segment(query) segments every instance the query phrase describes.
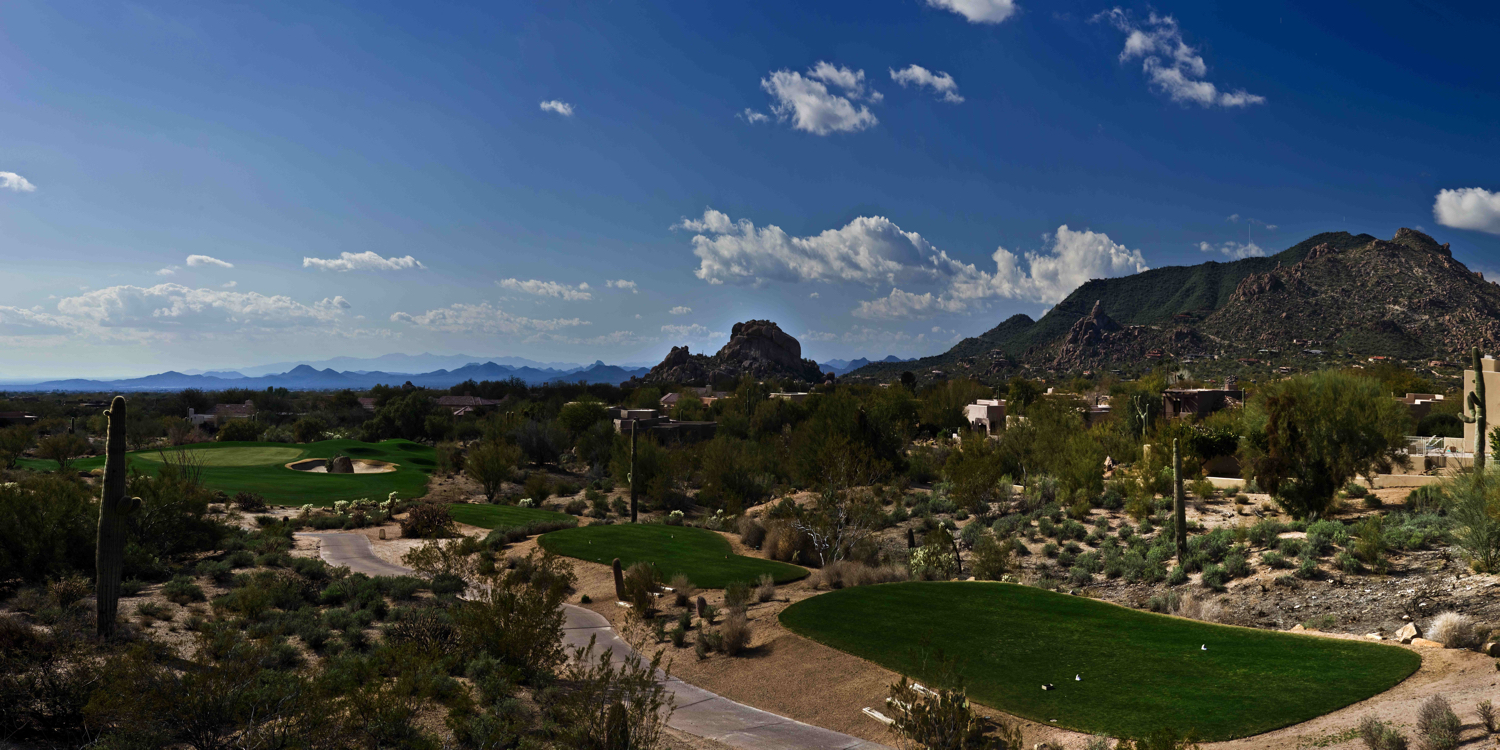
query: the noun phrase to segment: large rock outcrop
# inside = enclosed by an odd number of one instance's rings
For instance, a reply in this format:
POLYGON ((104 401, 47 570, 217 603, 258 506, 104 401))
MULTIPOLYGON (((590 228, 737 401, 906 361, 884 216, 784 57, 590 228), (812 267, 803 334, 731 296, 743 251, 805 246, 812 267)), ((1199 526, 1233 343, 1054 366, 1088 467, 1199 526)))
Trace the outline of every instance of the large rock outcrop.
POLYGON ((664 360, 639 380, 646 383, 703 384, 737 379, 747 375, 763 379, 789 379, 813 383, 821 382, 823 376, 815 361, 801 358, 801 345, 795 338, 781 330, 776 323, 766 320, 752 320, 734 324, 729 342, 714 355, 692 354, 686 346, 674 347, 664 360))

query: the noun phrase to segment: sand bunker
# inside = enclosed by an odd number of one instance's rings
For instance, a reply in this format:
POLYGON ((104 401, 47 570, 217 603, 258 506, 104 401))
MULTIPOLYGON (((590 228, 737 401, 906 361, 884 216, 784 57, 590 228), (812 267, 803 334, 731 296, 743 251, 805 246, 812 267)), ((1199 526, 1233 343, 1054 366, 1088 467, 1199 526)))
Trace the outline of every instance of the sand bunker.
MULTIPOLYGON (((387 473, 396 471, 399 464, 381 461, 362 459, 352 459, 353 474, 387 473)), ((309 459, 286 464, 285 467, 296 471, 314 473, 328 473, 327 459, 309 459)))

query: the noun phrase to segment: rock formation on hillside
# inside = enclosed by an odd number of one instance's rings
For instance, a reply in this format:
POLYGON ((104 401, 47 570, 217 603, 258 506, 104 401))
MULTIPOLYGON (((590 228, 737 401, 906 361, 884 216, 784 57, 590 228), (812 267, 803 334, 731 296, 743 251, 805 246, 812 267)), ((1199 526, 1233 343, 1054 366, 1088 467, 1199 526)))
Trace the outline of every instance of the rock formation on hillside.
POLYGON ((822 382, 823 376, 815 361, 801 358, 801 344, 773 322, 765 320, 752 320, 734 324, 729 342, 714 355, 692 354, 686 346, 674 347, 664 360, 639 380, 645 383, 705 384, 737 379, 745 375, 766 379, 790 379, 813 383, 822 382))

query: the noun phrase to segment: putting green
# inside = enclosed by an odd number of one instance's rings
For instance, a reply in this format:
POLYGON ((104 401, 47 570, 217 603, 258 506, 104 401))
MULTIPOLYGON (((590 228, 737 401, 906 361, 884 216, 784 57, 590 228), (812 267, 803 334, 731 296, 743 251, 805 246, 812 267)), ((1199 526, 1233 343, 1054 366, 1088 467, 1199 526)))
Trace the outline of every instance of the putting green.
MULTIPOLYGON (((282 465, 300 458, 304 452, 301 448, 289 447, 247 447, 233 446, 221 448, 202 447, 184 451, 192 460, 200 462, 205 466, 259 466, 282 465)), ((176 451, 170 450, 163 452, 143 451, 132 455, 138 460, 149 462, 161 463, 164 457, 167 461, 176 461, 176 451)))
MULTIPOLYGON (((201 443, 182 447, 203 460, 201 478, 204 486, 233 495, 242 491, 261 495, 268 504, 295 506, 309 504, 326 508, 341 500, 383 500, 393 491, 406 500, 425 496, 428 477, 435 467, 434 449, 413 442, 399 439, 373 443, 352 440, 331 440, 308 444, 245 442, 201 443), (353 458, 390 462, 398 465, 394 472, 361 474, 334 474, 301 472, 286 468, 284 464, 301 459, 329 458, 337 452, 353 458)), ((163 468, 161 452, 153 449, 126 454, 130 470, 153 476, 163 468)), ((52 471, 58 467, 55 461, 23 459, 17 465, 33 470, 52 471)), ((97 456, 73 461, 72 468, 85 471, 103 467, 105 457, 97 456)))
POLYGON ((800 601, 781 612, 780 621, 792 631, 922 681, 935 681, 949 659, 973 700, 1034 721, 1114 737, 1142 737, 1162 728, 1196 732, 1206 742, 1246 737, 1315 718, 1387 690, 1414 672, 1422 662, 1416 653, 1395 646, 1224 626, 1165 616, 1024 586, 981 582, 912 582, 843 589, 800 601))
POLYGON ((621 523, 605 525, 600 524, 551 532, 540 537, 539 542, 544 549, 553 553, 607 565, 618 557, 626 568, 638 562, 650 562, 656 564, 666 580, 678 574, 686 575, 697 587, 708 589, 723 588, 733 582, 753 583, 762 575, 769 574, 779 584, 807 577, 809 571, 797 566, 770 560, 734 555, 727 540, 715 532, 695 527, 621 523))

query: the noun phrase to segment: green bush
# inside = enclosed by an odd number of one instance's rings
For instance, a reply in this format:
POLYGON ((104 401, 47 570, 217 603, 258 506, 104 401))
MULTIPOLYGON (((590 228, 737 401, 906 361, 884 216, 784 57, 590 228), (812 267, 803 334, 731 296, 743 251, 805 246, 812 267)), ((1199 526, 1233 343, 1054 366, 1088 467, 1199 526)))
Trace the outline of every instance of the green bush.
POLYGON ((1302 560, 1295 574, 1299 578, 1306 580, 1311 580, 1317 578, 1319 569, 1315 558, 1305 556, 1302 560))
POLYGON ((200 587, 189 576, 178 576, 162 586, 161 592, 166 599, 180 605, 184 605, 194 602, 204 601, 206 597, 200 587))
POLYGON ((1228 572, 1224 566, 1217 564, 1210 564, 1204 568, 1201 578, 1202 584, 1207 587, 1216 591, 1223 591, 1225 588, 1225 584, 1230 577, 1228 572))

